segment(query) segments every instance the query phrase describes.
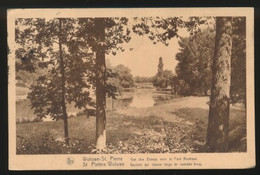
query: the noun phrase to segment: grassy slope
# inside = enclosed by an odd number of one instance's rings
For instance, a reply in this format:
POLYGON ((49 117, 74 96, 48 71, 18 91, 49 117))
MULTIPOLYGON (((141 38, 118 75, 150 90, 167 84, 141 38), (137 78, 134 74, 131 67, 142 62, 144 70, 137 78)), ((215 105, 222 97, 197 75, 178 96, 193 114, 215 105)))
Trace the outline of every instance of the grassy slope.
MULTIPOLYGON (((170 100, 167 103, 145 109, 129 108, 113 112, 115 113, 107 112, 107 131, 108 153, 143 153, 147 152, 151 153, 156 152, 206 152, 205 141, 208 113, 207 98, 201 97, 187 97, 170 100)), ((69 118, 69 132, 71 139, 72 147, 65 147, 61 141, 63 137, 63 121, 17 124, 17 138, 18 153, 90 153, 94 147, 95 137, 95 119, 82 116, 69 118)), ((231 108, 230 125, 231 130, 230 135, 231 147, 231 151, 245 151, 246 132, 245 127, 245 113, 243 109, 239 109, 231 108)))

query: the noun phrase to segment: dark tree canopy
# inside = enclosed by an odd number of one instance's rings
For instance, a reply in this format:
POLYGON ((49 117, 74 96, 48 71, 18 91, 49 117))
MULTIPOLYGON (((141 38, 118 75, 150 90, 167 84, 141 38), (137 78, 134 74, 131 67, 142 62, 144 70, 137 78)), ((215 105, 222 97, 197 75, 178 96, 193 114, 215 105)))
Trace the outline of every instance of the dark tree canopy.
POLYGON ((179 93, 184 95, 207 94, 211 87, 211 71, 212 61, 214 50, 214 40, 215 30, 209 28, 204 30, 197 35, 179 39, 180 52, 176 53, 176 60, 179 61, 176 67, 177 78, 179 79, 179 93))
POLYGON ((233 18, 233 26, 232 45, 231 66, 231 87, 230 91, 231 101, 232 103, 241 102, 245 103, 246 101, 246 19, 245 17, 242 17, 238 18, 233 18))
POLYGON ((152 83, 153 81, 153 77, 138 76, 135 76, 134 79, 136 83, 142 83, 140 84, 145 83, 152 83))

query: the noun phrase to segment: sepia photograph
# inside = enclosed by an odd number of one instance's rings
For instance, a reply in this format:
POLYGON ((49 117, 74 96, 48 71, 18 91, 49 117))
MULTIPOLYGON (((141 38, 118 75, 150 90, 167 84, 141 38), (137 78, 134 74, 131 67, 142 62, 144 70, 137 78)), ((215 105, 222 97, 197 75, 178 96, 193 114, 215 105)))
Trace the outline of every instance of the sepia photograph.
MULTIPOLYGON (((207 156, 219 155, 219 161, 228 155, 238 162, 226 168, 241 166, 241 161, 236 156, 249 161, 240 167, 254 166, 254 123, 253 22, 253 10, 249 8, 234 9, 223 9, 223 13, 217 8, 211 10, 205 8, 205 14, 199 9, 189 10, 169 8, 165 9, 46 9, 8 10, 9 61, 9 153, 11 166, 15 169, 23 169, 22 164, 29 169, 40 167, 55 169, 42 162, 48 156, 61 157, 66 169, 75 165, 75 169, 96 169, 134 169, 212 168, 207 163, 207 156), (25 159, 35 158, 40 155, 37 161, 40 165, 26 165, 25 159), (204 156, 202 162, 195 163, 200 159, 199 154, 204 156)), ((216 169, 217 164, 211 166, 216 169)))

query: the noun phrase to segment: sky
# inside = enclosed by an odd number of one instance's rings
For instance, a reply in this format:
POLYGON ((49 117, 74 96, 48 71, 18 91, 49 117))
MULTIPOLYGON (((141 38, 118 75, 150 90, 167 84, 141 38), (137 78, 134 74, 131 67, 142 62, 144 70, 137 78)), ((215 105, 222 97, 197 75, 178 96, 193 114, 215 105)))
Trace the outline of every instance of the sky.
MULTIPOLYGON (((107 57, 112 66, 116 66, 122 64, 130 68, 132 75, 137 76, 154 76, 157 72, 157 68, 159 60, 159 57, 162 57, 164 65, 164 70, 170 70, 175 74, 175 67, 178 62, 175 58, 176 53, 179 51, 178 38, 172 38, 169 42, 168 47, 161 43, 153 44, 151 40, 145 35, 144 36, 140 36, 132 32, 131 33, 131 39, 129 43, 125 43, 122 45, 125 50, 124 52, 118 52, 115 56, 110 53, 107 57), (133 48, 132 52, 129 48, 133 48)), ((188 31, 181 31, 182 35, 180 36, 188 36, 188 31)))

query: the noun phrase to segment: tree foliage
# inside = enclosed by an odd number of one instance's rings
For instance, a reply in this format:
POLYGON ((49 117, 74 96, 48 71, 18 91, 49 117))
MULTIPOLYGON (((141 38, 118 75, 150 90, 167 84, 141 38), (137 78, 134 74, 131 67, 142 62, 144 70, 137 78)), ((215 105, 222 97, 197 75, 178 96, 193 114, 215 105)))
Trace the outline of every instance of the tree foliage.
MULTIPOLYGON (((92 66, 92 54, 88 54, 84 57, 81 52, 76 52, 71 47, 78 48, 80 46, 74 47, 74 44, 76 20, 71 18, 70 19, 62 18, 48 20, 39 18, 32 18, 28 19, 16 19, 16 41, 20 46, 16 51, 17 64, 18 71, 23 70, 33 73, 38 68, 45 69, 46 73, 38 77, 35 84, 31 85, 28 97, 31 103, 31 106, 35 113, 40 119, 50 115, 54 120, 63 119, 64 123, 64 136, 67 146, 69 143, 68 121, 67 104, 74 102, 76 108, 83 109, 84 112, 88 112, 93 111, 88 107, 94 105, 90 96, 88 89, 89 88, 87 75, 89 70, 92 66)), ((84 53, 88 53, 86 49, 84 53)))
POLYGON ((131 75, 131 70, 127 67, 121 64, 117 66, 113 69, 113 71, 116 75, 116 79, 118 79, 119 83, 119 85, 123 87, 124 88, 129 88, 134 86, 134 81, 132 73, 131 75))
POLYGON ((121 44, 130 40, 130 31, 127 26, 128 19, 124 17, 120 18, 79 18, 79 23, 78 23, 80 27, 77 35, 87 42, 89 47, 95 54, 94 78, 93 81, 96 87, 96 145, 97 149, 104 149, 106 145, 106 129, 105 131, 106 123, 106 110, 105 112, 106 104, 106 93, 115 98, 116 91, 115 87, 108 83, 108 75, 114 76, 111 72, 107 72, 105 55, 111 53, 116 56, 117 51, 125 51, 121 45, 121 44))
POLYGON ((153 77, 153 86, 159 89, 164 89, 164 91, 167 87, 172 85, 172 81, 173 75, 172 71, 168 70, 163 70, 163 66, 164 66, 162 57, 159 58, 158 66, 158 70, 157 74, 153 77))
POLYGON ((230 91, 231 103, 235 103, 240 102, 246 103, 246 18, 244 17, 240 17, 238 18, 233 18, 233 24, 232 45, 231 66, 231 87, 230 91))
POLYGON ((37 18, 35 19, 21 19, 17 20, 16 40, 20 47, 17 51, 17 64, 18 70, 32 71, 40 67, 45 70, 45 74, 39 77, 36 84, 31 86, 31 93, 27 96, 31 100, 32 108, 35 108, 35 112, 37 116, 43 117, 50 114, 55 119, 62 118, 62 114, 60 109, 61 101, 61 79, 59 51, 58 44, 60 39, 63 45, 61 52, 63 53, 66 78, 65 77, 66 95, 66 101, 70 103, 74 102, 76 108, 87 110, 87 105, 93 105, 88 91, 86 90, 91 87, 87 80, 88 74, 92 74, 88 70, 92 67, 93 61, 92 60, 93 54, 84 48, 84 52, 80 52, 80 45, 75 46, 75 40, 76 36, 74 33, 76 21, 75 19, 54 19, 48 20, 37 18), (59 20, 62 20, 63 24, 61 34, 59 32, 59 20), (27 52, 28 48, 33 51, 28 56, 27 52), (25 67, 26 64, 30 65, 32 67, 25 67), (51 98, 55 93, 56 98, 51 98), (47 103, 41 103, 45 101, 47 103))
POLYGON ((152 83, 153 81, 153 77, 138 76, 136 76, 135 75, 134 80, 136 83, 142 83, 140 84, 145 83, 152 83))
POLYGON ((169 40, 175 37, 180 37, 179 33, 179 30, 184 28, 188 30, 189 31, 191 35, 195 35, 201 31, 200 26, 206 24, 204 25, 208 25, 211 21, 211 17, 191 17, 187 19, 185 19, 182 17, 169 17, 165 18, 156 16, 158 17, 151 17, 135 18, 136 23, 132 28, 133 32, 137 33, 139 35, 147 35, 150 40, 155 44, 159 42, 162 43, 167 46, 169 45, 169 40))
POLYGON ((211 86, 211 73, 212 59, 214 51, 214 40, 215 30, 208 28, 196 35, 180 39, 179 41, 180 51, 176 55, 176 60, 179 61, 176 67, 176 71, 179 82, 180 89, 179 93, 184 95, 199 94, 207 94, 208 90, 210 90, 211 86))
MULTIPOLYGON (((214 51, 215 43, 215 27, 210 27, 212 28, 207 28, 189 37, 183 38, 179 40, 180 51, 176 55, 176 60, 179 61, 176 68, 177 77, 179 81, 177 83, 179 87, 178 88, 179 93, 185 95, 192 95, 201 94, 210 95, 206 92, 209 92, 211 87, 212 77, 212 60, 214 51)), ((245 18, 233 18, 232 50, 231 61, 231 85, 230 90, 232 103, 241 102, 245 103, 246 81, 246 49, 245 22, 245 18)))

